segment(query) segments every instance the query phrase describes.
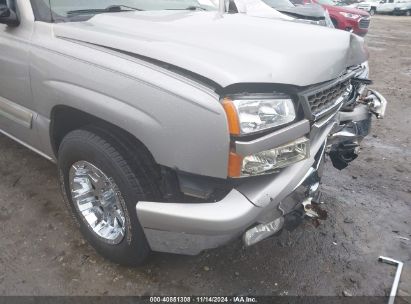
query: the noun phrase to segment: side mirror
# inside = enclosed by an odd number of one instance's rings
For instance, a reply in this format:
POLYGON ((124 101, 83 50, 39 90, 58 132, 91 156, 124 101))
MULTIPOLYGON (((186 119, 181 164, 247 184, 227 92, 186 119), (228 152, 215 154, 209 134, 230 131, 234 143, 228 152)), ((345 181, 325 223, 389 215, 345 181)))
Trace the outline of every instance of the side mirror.
POLYGON ((20 23, 19 19, 16 13, 7 6, 5 5, 0 5, 0 24, 5 24, 11 26, 18 26, 20 23))

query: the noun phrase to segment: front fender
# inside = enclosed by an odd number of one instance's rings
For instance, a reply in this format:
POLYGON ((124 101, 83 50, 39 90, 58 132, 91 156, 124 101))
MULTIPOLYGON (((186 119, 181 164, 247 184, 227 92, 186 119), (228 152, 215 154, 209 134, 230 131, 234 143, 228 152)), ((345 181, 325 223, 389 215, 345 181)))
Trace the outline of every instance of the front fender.
POLYGON ((158 164, 194 174, 223 178, 227 178, 227 166, 230 140, 226 116, 217 94, 193 81, 138 61, 137 59, 124 58, 59 39, 37 41, 42 45, 34 44, 31 54, 31 74, 32 88, 35 106, 39 116, 49 119, 53 108, 60 105, 71 107, 90 114, 117 126, 132 134, 146 146, 158 164))

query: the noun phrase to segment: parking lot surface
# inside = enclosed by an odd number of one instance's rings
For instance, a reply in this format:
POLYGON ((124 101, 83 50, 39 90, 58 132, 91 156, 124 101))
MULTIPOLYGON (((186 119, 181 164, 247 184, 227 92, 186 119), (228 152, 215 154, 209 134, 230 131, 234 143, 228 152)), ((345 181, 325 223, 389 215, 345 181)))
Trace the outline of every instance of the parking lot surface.
POLYGON ((383 255, 405 262, 399 293, 405 301, 410 301, 411 291, 411 160, 410 136, 411 132, 411 17, 374 16, 367 40, 370 52, 371 78, 375 80, 373 87, 387 97, 389 105, 386 119, 375 122, 372 133, 364 142, 360 157, 345 170, 340 172, 327 163, 323 186, 325 207, 330 217, 317 228, 309 221, 292 232, 284 231, 280 236, 269 239, 251 248, 244 248, 239 240, 222 248, 208 251, 198 256, 192 257, 155 253, 145 266, 134 268, 119 267, 103 259, 85 242, 72 222, 57 187, 56 166, 0 134, 0 295, 253 295, 386 295, 391 288, 395 267, 377 262, 378 256, 383 255))

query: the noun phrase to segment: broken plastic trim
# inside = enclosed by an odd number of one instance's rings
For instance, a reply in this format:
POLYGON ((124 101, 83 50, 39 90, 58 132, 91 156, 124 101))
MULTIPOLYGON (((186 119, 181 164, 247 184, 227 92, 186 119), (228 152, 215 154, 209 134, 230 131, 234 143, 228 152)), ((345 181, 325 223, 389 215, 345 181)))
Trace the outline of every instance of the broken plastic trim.
POLYGON ((265 224, 261 224, 254 227, 248 230, 243 236, 243 241, 246 246, 250 246, 255 244, 273 235, 281 230, 284 225, 284 217, 279 217, 273 221, 265 224))

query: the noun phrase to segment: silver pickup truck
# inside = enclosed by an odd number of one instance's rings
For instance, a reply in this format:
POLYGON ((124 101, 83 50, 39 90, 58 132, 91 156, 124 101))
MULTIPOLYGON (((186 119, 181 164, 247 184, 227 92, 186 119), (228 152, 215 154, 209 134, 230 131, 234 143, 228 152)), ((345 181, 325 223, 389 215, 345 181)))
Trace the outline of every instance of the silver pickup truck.
POLYGON ((355 159, 359 143, 368 134, 372 115, 383 118, 387 101, 379 93, 368 89, 368 54, 362 38, 348 32, 288 21, 252 17, 245 14, 227 14, 223 2, 217 10, 194 0, 93 0, 83 1, 61 0, 0 0, 0 132, 56 163, 63 196, 84 236, 99 253, 117 263, 132 265, 142 263, 152 250, 193 255, 241 237, 246 246, 253 245, 306 216, 321 217, 320 181, 325 157, 329 157, 336 168, 342 169, 355 159))

